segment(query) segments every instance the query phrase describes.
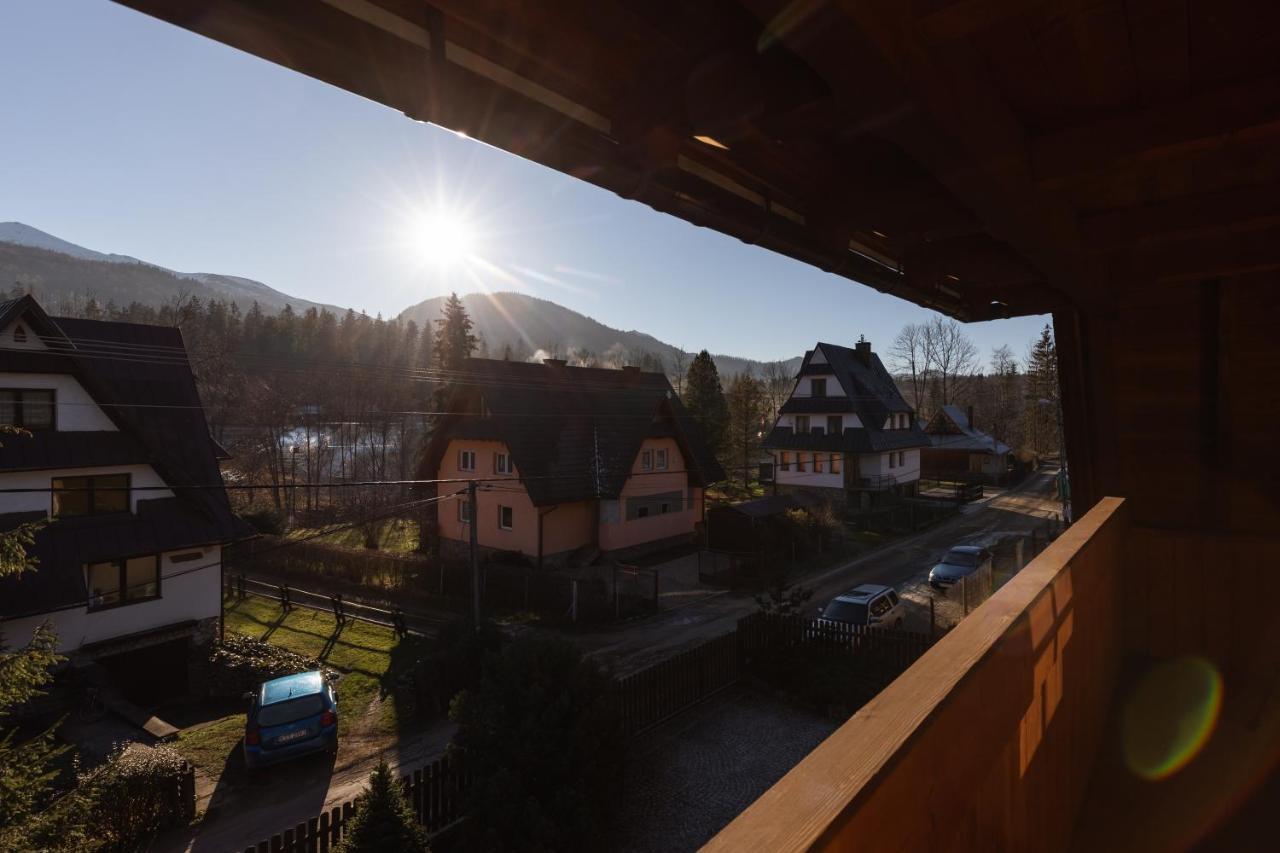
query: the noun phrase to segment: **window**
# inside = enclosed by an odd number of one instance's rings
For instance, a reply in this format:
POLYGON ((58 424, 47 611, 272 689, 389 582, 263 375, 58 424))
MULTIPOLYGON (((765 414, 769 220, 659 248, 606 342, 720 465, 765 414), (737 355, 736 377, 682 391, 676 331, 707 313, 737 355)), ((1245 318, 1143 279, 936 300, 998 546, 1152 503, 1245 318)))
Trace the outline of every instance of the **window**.
POLYGON ((647 471, 653 468, 653 450, 643 450, 641 453, 641 469, 647 471))
POLYGON ((19 324, 14 327, 13 339, 15 343, 25 343, 27 340, 27 334, 25 328, 19 324))
POLYGON ((790 453, 785 451, 780 453, 780 468, 785 471, 789 471, 791 467, 791 460, 790 453))
POLYGON ((898 467, 903 467, 905 464, 905 451, 898 451, 898 467))
POLYGON ((826 378, 820 379, 811 379, 811 396, 816 397, 826 397, 826 378))
POLYGON ((839 415, 829 415, 827 418, 827 433, 830 435, 841 435, 843 431, 842 422, 843 418, 839 415))
POLYGON ((476 471, 476 455, 475 451, 467 450, 462 450, 459 454, 459 469, 465 471, 476 471))
POLYGON ((96 610, 158 598, 160 590, 159 557, 153 555, 120 560, 89 564, 87 568, 87 584, 89 591, 89 611, 96 610))
POLYGON ((888 456, 888 467, 891 469, 896 467, 896 453, 891 452, 888 456))
POLYGON ((625 502, 625 520, 629 521, 661 515, 679 511, 685 495, 680 491, 629 498, 625 502))
POLYGON ((810 434, 810 417, 806 415, 797 415, 795 418, 795 434, 810 434))
POLYGON ((508 474, 512 473, 512 467, 510 461, 509 455, 505 453, 495 453, 494 458, 494 471, 498 474, 508 474))
POLYGON ((55 424, 55 392, 50 389, 0 389, 0 424, 18 427, 33 431, 53 429, 55 424))
POLYGON ((498 505, 498 525, 500 529, 507 530, 513 529, 513 508, 509 506, 498 505))
POLYGON ((649 506, 641 506, 637 508, 636 518, 644 518, 648 517, 649 513, 649 506))
POLYGON ((802 453, 797 453, 797 457, 796 470, 800 472, 806 471, 806 454, 802 453))
POLYGON ((841 472, 841 455, 837 454, 832 454, 830 458, 830 473, 837 474, 841 472))
POLYGON ((870 610, 872 616, 878 617, 882 616, 890 610, 892 605, 887 595, 882 595, 872 602, 870 610))
POLYGON ((67 517, 130 512, 130 474, 113 474, 106 475, 52 478, 51 485, 53 490, 52 513, 53 517, 67 517))
POLYGON ((466 524, 470 523, 471 518, 470 511, 471 508, 469 499, 463 498, 465 499, 460 500, 458 506, 458 518, 459 522, 466 524))
POLYGON ((815 473, 823 473, 823 456, 815 453, 813 457, 814 465, 813 469, 815 473))
POLYGON ((658 470, 666 470, 668 466, 668 453, 667 449, 656 449, 655 466, 658 470))

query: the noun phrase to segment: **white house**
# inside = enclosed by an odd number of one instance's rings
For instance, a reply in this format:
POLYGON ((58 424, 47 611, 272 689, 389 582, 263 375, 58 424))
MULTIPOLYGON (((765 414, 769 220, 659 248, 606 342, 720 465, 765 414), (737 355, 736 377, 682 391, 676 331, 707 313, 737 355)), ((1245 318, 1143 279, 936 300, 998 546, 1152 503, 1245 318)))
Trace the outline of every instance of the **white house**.
POLYGON ((125 323, 48 317, 31 296, 0 302, 0 423, 21 428, 25 434, 0 433, 0 531, 28 521, 47 520, 29 553, 39 562, 34 570, 0 580, 0 632, 14 643, 29 635, 41 622, 52 621, 62 654, 112 663, 111 669, 164 677, 180 692, 186 684, 187 655, 214 636, 220 612, 222 546, 251 534, 230 512, 217 461, 219 449, 210 436, 178 329, 125 323))
POLYGON ((791 396, 780 409, 778 418, 764 444, 773 457, 775 485, 779 493, 800 490, 819 492, 864 508, 875 504, 882 494, 914 495, 920 475, 920 450, 930 443, 917 424, 914 412, 902 397, 888 372, 867 341, 859 341, 853 349, 821 342, 805 355, 791 396))

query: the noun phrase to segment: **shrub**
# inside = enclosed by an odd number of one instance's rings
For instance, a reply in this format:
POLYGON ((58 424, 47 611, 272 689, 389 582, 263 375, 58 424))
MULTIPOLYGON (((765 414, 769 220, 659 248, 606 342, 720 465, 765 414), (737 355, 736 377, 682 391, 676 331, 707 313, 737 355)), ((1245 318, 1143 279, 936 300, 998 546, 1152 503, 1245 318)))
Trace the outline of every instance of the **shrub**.
POLYGON ((246 522, 260 533, 272 535, 283 535, 285 531, 285 519, 279 511, 272 509, 262 509, 240 514, 240 518, 246 522))
POLYGON ((468 770, 474 780, 467 797, 468 820, 463 826, 463 849, 568 851, 594 849, 607 832, 617 800, 625 743, 611 697, 612 680, 595 662, 583 658, 570 642, 555 638, 531 636, 513 642, 499 655, 493 656, 477 687, 455 698, 450 715, 459 726, 453 742, 465 751, 468 770))
POLYGON ((100 851, 129 851, 146 848, 146 842, 164 829, 183 824, 193 817, 193 790, 184 791, 182 781, 186 771, 185 761, 171 746, 149 747, 134 745, 117 751, 103 764, 79 776, 77 786, 24 828, 22 849, 95 852, 100 851))
MULTIPOLYGON (((232 634, 223 641, 214 642, 210 657, 209 692, 216 697, 239 696, 258 687, 262 682, 282 676, 324 668, 321 662, 264 641, 232 634)), ((326 670, 326 675, 331 678, 337 674, 326 670)))
POLYGON ((336 849, 337 853, 381 853, 386 850, 401 853, 428 853, 426 838, 403 794, 402 788, 384 761, 371 773, 368 786, 356 799, 354 816, 348 827, 343 841, 336 849))
POLYGON ((488 659, 500 652, 506 637, 493 622, 484 621, 479 632, 475 631, 470 620, 448 622, 441 630, 432 653, 413 662, 407 676, 418 701, 423 707, 443 711, 448 708, 453 698, 459 691, 477 686, 488 659))

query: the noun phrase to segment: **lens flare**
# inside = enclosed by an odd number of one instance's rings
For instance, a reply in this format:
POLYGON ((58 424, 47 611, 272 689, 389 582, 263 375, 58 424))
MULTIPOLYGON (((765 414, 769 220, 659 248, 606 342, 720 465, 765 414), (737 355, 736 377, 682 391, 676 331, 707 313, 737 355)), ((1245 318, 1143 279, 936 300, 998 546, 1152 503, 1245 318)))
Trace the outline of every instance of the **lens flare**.
POLYGON ((1223 681, 1214 664, 1202 657, 1181 657, 1157 664, 1142 677, 1124 705, 1121 723, 1122 743, 1126 764, 1135 774, 1152 782, 1168 778, 1189 764, 1206 744, 1216 726, 1222 708, 1223 681))

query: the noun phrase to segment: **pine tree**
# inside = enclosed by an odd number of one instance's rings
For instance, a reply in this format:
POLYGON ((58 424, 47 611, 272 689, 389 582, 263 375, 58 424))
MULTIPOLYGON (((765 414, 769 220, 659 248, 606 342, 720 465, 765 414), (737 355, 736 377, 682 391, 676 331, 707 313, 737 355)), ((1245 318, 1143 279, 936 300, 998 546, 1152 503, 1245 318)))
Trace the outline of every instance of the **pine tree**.
POLYGON ((761 445, 762 420, 765 416, 767 405, 762 382, 748 374, 742 373, 732 376, 726 398, 728 417, 728 458, 730 470, 739 470, 744 488, 749 485, 753 465, 761 445))
POLYGON ((354 816, 341 845, 336 849, 341 853, 381 853, 386 850, 401 853, 427 853, 428 849, 425 836, 404 796, 400 785, 384 760, 370 775, 368 787, 357 797, 354 816))
POLYGON ((1027 421, 1026 436, 1028 442, 1035 451, 1042 454, 1058 450, 1058 435, 1057 428, 1060 405, 1056 345, 1051 328, 1047 323, 1039 338, 1031 346, 1027 361, 1026 382, 1026 403, 1025 416, 1027 421))
POLYGON ((476 349, 479 341, 476 335, 472 333, 473 324, 467 313, 463 303, 456 293, 452 293, 442 308, 442 317, 435 321, 438 328, 434 341, 433 354, 433 367, 440 370, 451 371, 461 368, 463 363, 476 349))
POLYGON ((718 454, 724 450, 728 420, 728 408, 714 360, 706 350, 702 350, 690 364, 685 384, 683 401, 690 414, 703 430, 703 434, 709 446, 718 454))

